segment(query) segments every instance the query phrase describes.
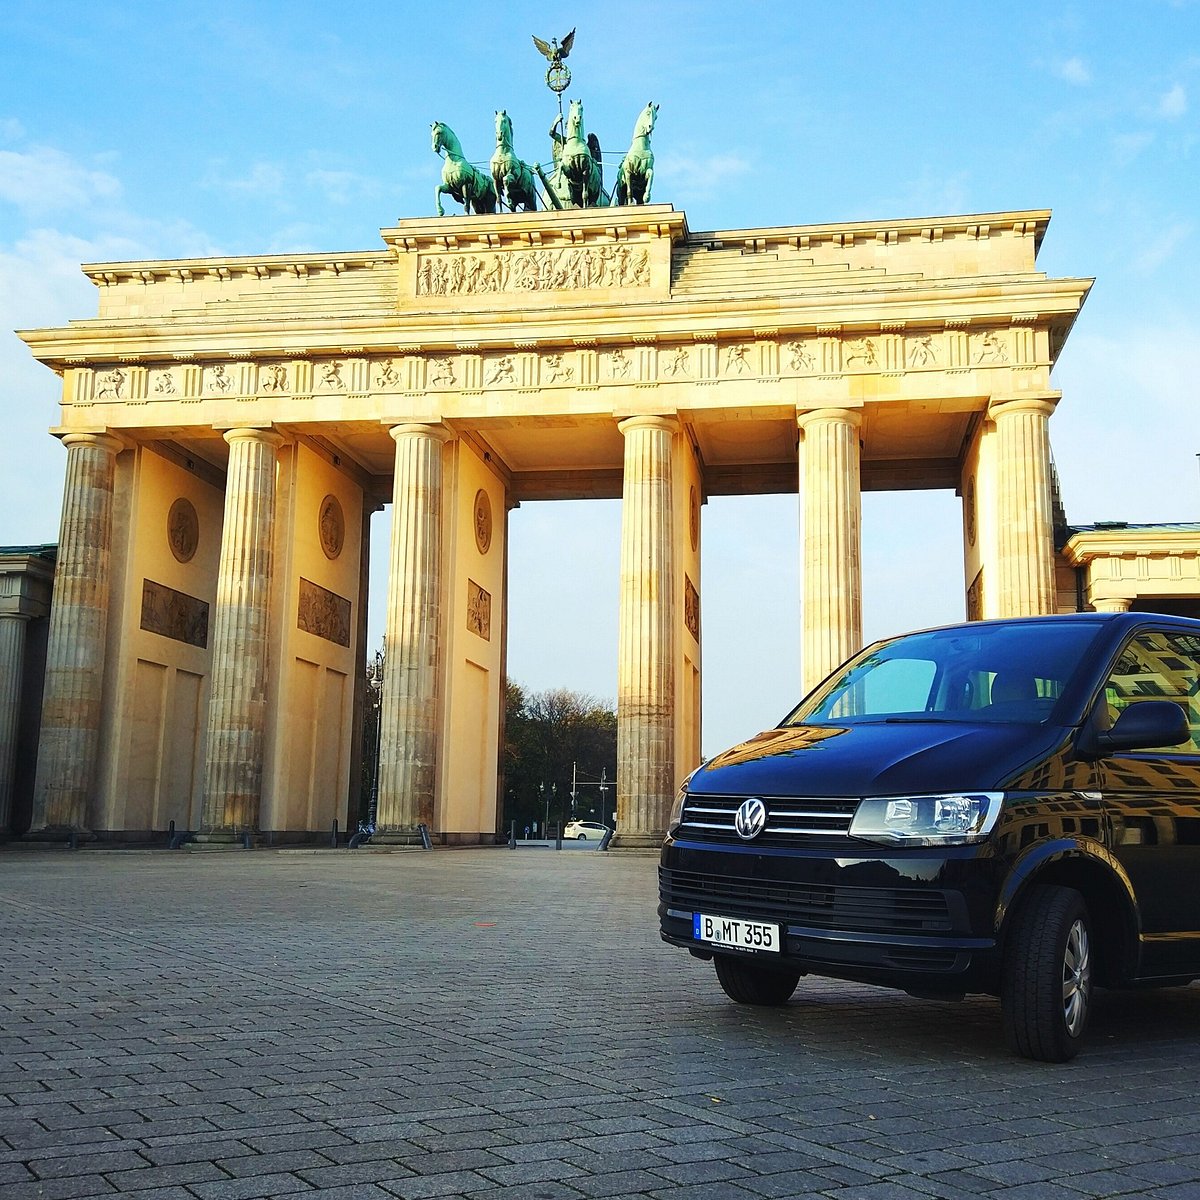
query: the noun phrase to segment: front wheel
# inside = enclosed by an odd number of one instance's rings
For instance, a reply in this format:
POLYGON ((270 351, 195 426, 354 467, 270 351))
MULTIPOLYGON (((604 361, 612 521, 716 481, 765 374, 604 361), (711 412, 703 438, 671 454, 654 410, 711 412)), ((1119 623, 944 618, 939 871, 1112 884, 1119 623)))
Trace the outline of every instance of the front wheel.
POLYGON ((1011 1049, 1024 1057, 1049 1062, 1065 1062, 1076 1056, 1081 1046, 1090 1013, 1092 988, 1091 921, 1085 901, 1076 889, 1053 885, 1036 885, 1030 891, 1007 942, 1002 987, 1002 1009, 1006 1038, 1011 1049))
POLYGON ((714 956, 713 962, 720 985, 728 997, 738 1003, 761 1006, 777 1006, 785 1004, 794 992, 803 972, 796 968, 768 968, 750 959, 719 954, 714 956))

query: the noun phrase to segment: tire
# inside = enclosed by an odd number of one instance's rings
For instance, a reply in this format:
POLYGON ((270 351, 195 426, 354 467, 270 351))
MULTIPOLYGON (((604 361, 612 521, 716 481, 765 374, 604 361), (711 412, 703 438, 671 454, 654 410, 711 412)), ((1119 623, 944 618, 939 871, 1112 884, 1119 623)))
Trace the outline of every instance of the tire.
POLYGON ((576 834, 576 840, 587 840, 587 835, 583 833, 576 834))
POLYGON ((796 968, 777 969, 765 967, 747 958, 719 954, 714 956, 713 961, 719 983, 726 995, 737 1003, 761 1006, 779 1006, 785 1004, 793 994, 803 972, 796 968))
POLYGON ((1064 1062, 1073 1058, 1081 1047, 1090 1013, 1092 994, 1092 923, 1082 895, 1074 889, 1051 885, 1034 885, 1015 919, 1016 923, 1008 938, 1002 984, 1002 1012, 1006 1039, 1012 1051, 1026 1058, 1049 1062, 1064 1062))

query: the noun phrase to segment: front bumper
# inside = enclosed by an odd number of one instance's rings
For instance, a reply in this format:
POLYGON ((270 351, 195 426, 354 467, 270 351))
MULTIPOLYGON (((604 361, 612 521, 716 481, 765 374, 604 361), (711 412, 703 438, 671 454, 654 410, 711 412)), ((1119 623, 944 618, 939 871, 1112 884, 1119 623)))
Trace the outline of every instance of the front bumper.
POLYGON ((783 954, 763 954, 764 965, 787 962, 809 973, 885 985, 923 993, 961 994, 970 991, 995 991, 999 959, 993 928, 996 890, 994 862, 976 847, 900 852, 882 858, 870 850, 836 855, 814 851, 751 849, 667 838, 661 858, 659 910, 662 938, 705 958, 715 950, 692 935, 694 912, 778 923, 782 928, 783 954))

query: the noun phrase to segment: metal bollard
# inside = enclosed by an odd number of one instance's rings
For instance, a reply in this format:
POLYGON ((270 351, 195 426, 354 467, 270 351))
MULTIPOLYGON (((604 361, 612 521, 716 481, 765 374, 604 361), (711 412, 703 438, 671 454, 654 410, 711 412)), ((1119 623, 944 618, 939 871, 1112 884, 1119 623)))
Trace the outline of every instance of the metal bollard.
POLYGON ((336 849, 338 845, 339 831, 339 824, 336 818, 332 822, 331 843, 331 847, 336 849))
POLYGON ((508 847, 511 849, 516 849, 516 820, 510 822, 510 830, 507 842, 508 847))

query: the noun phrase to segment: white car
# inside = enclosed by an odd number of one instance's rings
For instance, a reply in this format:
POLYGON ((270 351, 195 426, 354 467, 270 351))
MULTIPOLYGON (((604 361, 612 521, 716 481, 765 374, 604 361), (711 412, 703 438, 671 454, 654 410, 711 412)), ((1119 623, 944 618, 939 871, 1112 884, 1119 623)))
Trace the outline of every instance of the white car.
POLYGON ((584 840, 589 839, 601 839, 609 830, 609 826, 593 821, 571 821, 564 827, 563 838, 568 839, 584 840))

